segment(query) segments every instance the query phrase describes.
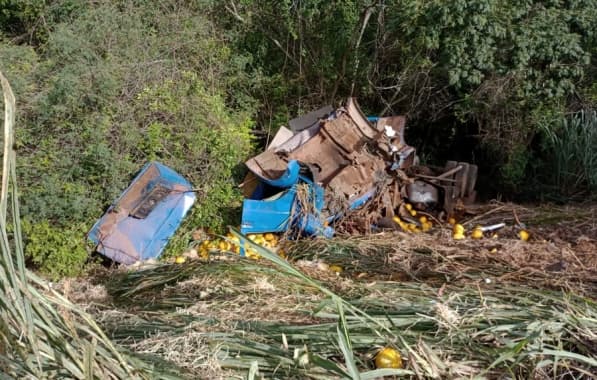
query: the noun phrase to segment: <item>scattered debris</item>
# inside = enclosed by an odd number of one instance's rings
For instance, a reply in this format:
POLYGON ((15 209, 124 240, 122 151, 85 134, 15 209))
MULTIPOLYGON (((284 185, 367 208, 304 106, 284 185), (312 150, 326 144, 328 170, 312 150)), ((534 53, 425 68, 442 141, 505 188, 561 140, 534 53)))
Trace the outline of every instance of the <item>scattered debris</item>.
POLYGON ((246 198, 243 204, 241 233, 283 232, 298 235, 312 235, 330 237, 338 230, 349 233, 368 233, 374 228, 400 228, 414 232, 429 230, 432 225, 427 216, 422 221, 416 212, 440 214, 444 218, 464 211, 464 205, 474 202, 477 167, 466 163, 451 161, 440 171, 419 165, 415 150, 404 141, 405 116, 368 118, 363 115, 354 99, 350 98, 343 107, 334 110, 329 106, 290 121, 290 129, 282 127, 266 151, 245 162, 250 171, 242 186, 246 198), (409 203, 409 209, 405 208, 405 198, 409 203))
POLYGON ((166 245, 169 239, 177 229, 195 200, 196 196, 189 182, 173 170, 157 162, 147 163, 130 185, 99 220, 95 224, 88 234, 89 239, 97 245, 96 251, 118 263, 127 264, 132 264, 138 261, 159 257, 166 245))

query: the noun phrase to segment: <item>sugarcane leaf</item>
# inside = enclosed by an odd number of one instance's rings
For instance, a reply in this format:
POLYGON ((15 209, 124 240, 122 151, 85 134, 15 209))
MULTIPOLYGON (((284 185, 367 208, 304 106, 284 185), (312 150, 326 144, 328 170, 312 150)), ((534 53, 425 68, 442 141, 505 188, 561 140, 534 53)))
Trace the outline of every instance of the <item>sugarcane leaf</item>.
POLYGON ((348 329, 346 325, 346 320, 344 315, 343 304, 339 299, 335 299, 339 317, 337 328, 338 339, 339 345, 344 357, 346 366, 350 375, 353 380, 360 380, 360 374, 355 361, 349 334, 348 329))
POLYGON ((551 355, 556 357, 572 359, 582 362, 591 366, 597 369, 597 361, 595 358, 591 358, 584 355, 579 354, 572 352, 561 350, 555 350, 545 349, 540 351, 541 354, 547 355, 551 355))
POLYGON ((84 364, 84 378, 87 380, 93 380, 94 376, 93 366, 94 362, 94 358, 96 351, 96 342, 97 341, 93 340, 87 345, 84 364))
POLYGON ((322 310, 330 305, 332 300, 328 298, 323 300, 312 310, 312 314, 315 316, 319 316, 319 314, 322 310))
POLYGON ((259 365, 258 361, 252 361, 251 363, 247 377, 247 380, 254 380, 256 377, 258 373, 259 365))
POLYGON ((311 354, 310 359, 313 364, 320 367, 344 377, 349 378, 350 374, 348 373, 341 367, 336 363, 330 360, 324 358, 319 355, 311 354))
POLYGON ((370 370, 372 371, 361 372, 360 375, 361 380, 371 380, 388 376, 407 376, 414 375, 414 372, 407 370, 403 369, 381 368, 380 369, 370 370))

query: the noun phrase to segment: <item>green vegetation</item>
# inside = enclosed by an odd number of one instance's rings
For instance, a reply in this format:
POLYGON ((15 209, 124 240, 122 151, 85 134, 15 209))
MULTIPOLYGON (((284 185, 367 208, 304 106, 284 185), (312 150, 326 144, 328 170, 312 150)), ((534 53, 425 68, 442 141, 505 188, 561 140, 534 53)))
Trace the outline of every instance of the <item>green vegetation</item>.
POLYGON ((171 247, 183 247, 192 228, 202 226, 220 227, 238 222, 240 164, 252 153, 252 132, 271 133, 291 116, 354 95, 369 114, 406 114, 408 118, 407 142, 417 147, 427 162, 441 164, 446 158, 472 161, 480 165, 485 187, 509 196, 519 196, 529 189, 539 196, 595 195, 595 111, 597 92, 595 67, 597 0, 548 1, 528 0, 443 1, 439 0, 335 1, 159 1, 129 0, 88 2, 81 0, 28 1, 0 0, 0 67, 13 84, 19 103, 17 146, 28 256, 47 273, 55 276, 75 274, 84 265, 83 245, 74 243, 130 181, 147 160, 159 160, 187 176, 198 190, 198 203, 171 247), (43 252, 49 234, 62 246, 43 252))
MULTIPOLYGON (((25 267, 17 183, 14 145, 15 99, 11 87, 0 70, 0 87, 3 97, 4 114, 3 133, 4 138, 2 182, 0 198, 0 222, 1 244, 0 267, 0 317, 2 348, 0 355, 0 371, 3 378, 13 379, 36 378, 104 379, 180 379, 175 375, 167 372, 153 361, 145 362, 116 347, 98 326, 90 315, 51 288, 47 283, 25 267)), ((169 370, 176 369, 170 365, 169 370)))
POLYGON ((81 238, 87 231, 88 227, 84 223, 74 224, 66 228, 52 227, 47 220, 43 220, 33 224, 28 221, 23 221, 23 234, 28 237, 27 248, 27 253, 34 264, 38 267, 46 274, 57 280, 64 276, 74 276, 80 274, 87 260, 88 252, 86 248, 85 241, 81 238))
MULTIPOLYGON (((209 225, 221 227, 230 221, 220 216, 221 207, 238 207, 240 196, 236 188, 235 168, 250 154, 254 103, 243 98, 241 85, 250 84, 242 56, 232 52, 200 7, 176 2, 165 2, 158 6, 145 2, 102 2, 91 7, 87 2, 63 1, 42 7, 38 17, 47 17, 55 21, 43 31, 32 31, 34 40, 44 40, 40 45, 14 44, 9 36, 12 29, 5 29, 6 37, 0 40, 0 65, 14 83, 22 112, 18 115, 23 130, 17 137, 20 179, 23 186, 23 212, 26 222, 27 255, 45 272, 54 276, 77 274, 85 262, 84 234, 91 224, 127 185, 138 170, 149 160, 158 160, 183 173, 198 189, 199 201, 190 218, 192 225, 209 225)), ((11 19, 22 14, 16 10, 11 19)), ((13 10, 22 6, 15 3, 13 10)))
POLYGON ((586 112, 581 111, 568 117, 552 120, 552 124, 547 126, 544 131, 546 138, 545 142, 546 160, 543 168, 548 174, 543 173, 546 177, 542 183, 553 186, 558 193, 572 197, 584 183, 593 191, 597 190, 597 115, 596 111, 586 112))

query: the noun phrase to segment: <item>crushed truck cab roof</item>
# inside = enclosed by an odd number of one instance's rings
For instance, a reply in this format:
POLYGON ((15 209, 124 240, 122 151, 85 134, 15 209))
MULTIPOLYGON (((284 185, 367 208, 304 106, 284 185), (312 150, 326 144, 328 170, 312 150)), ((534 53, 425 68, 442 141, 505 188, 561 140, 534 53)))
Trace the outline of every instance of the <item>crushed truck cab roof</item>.
POLYGON ((251 172, 244 184, 245 197, 241 227, 242 233, 278 232, 293 229, 308 234, 331 236, 334 232, 329 225, 350 211, 360 208, 380 193, 379 189, 387 187, 388 171, 406 169, 415 163, 415 149, 404 142, 405 117, 401 116, 379 118, 374 122, 369 121, 360 110, 355 99, 350 98, 343 107, 333 110, 328 106, 290 122, 294 132, 282 127, 266 151, 248 160, 246 164, 251 172))

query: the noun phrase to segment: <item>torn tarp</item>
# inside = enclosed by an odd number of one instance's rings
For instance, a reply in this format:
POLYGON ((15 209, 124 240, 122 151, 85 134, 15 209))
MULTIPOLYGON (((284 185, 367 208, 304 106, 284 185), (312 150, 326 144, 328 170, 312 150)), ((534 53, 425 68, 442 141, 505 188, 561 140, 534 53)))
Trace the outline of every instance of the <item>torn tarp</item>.
POLYGON ((157 162, 147 163, 131 184, 92 228, 87 237, 97 245, 96 251, 119 263, 131 264, 137 261, 158 257, 164 249, 169 239, 177 229, 194 202, 196 197, 189 182, 173 170, 157 162))

